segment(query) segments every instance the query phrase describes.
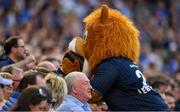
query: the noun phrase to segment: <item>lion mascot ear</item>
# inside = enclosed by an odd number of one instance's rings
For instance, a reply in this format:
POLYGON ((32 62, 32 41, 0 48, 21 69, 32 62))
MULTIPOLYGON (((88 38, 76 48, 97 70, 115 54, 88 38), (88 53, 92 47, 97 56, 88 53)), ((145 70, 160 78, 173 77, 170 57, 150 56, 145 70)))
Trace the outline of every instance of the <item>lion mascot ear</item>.
POLYGON ((88 64, 87 60, 84 59, 83 43, 83 40, 79 37, 75 37, 69 44, 68 50, 65 54, 62 61, 62 65, 61 68, 63 72, 67 75, 69 73, 73 71, 79 71, 83 72, 88 73, 88 64))
POLYGON ((109 8, 107 5, 102 5, 102 6, 91 13, 83 20, 85 23, 85 28, 88 33, 88 35, 85 41, 84 48, 84 53, 85 57, 88 61, 91 74, 92 76, 96 68, 96 66, 102 62, 104 60, 114 57, 121 57, 126 58, 136 63, 138 63, 140 51, 139 36, 139 32, 133 24, 127 17, 123 15, 118 11, 114 9, 109 8))
MULTIPOLYGON (((101 20, 101 24, 102 22, 103 24, 107 22, 108 20, 108 6, 104 4, 101 6, 101 18, 100 16, 101 20)), ((91 93, 92 97, 88 102, 90 103, 94 103, 101 102, 102 96, 97 90, 93 90, 91 93)), ((94 76, 90 77, 93 78, 93 77, 94 76)))
POLYGON ((103 23, 103 24, 107 22, 108 20, 108 6, 104 4, 100 7, 102 7, 101 12, 101 23, 103 23))

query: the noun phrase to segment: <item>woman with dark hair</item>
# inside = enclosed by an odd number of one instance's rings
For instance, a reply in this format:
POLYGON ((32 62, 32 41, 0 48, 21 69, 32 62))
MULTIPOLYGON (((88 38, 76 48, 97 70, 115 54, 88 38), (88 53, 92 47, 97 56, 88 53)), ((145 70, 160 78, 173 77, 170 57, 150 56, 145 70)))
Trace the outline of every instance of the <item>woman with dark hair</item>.
POLYGON ((48 102, 49 96, 48 90, 45 88, 44 87, 32 86, 32 87, 24 89, 21 94, 16 104, 11 110, 14 111, 47 111, 46 108, 48 102))

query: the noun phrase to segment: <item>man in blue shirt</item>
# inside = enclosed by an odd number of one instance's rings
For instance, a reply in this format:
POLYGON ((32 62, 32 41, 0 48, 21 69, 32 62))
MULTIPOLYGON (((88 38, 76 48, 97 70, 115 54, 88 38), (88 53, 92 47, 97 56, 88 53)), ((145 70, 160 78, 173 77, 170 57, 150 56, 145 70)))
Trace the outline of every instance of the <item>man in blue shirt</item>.
POLYGON ((5 57, 4 56, 1 60, 0 58, 0 68, 1 68, 8 65, 12 65, 18 67, 22 67, 27 64, 32 62, 36 60, 34 58, 33 56, 29 56, 27 55, 27 51, 25 47, 25 44, 22 38, 18 36, 13 36, 11 37, 6 40, 4 45, 5 57))
POLYGON ((7 56, 6 56, 1 59, 0 60, 0 68, 4 66, 11 65, 9 64, 13 64, 16 63, 7 56))
POLYGON ((80 112, 85 111, 91 111, 91 110, 87 102, 91 97, 91 87, 90 82, 86 75, 84 73, 80 72, 72 72, 68 74, 65 78, 67 84, 68 90, 68 94, 65 98, 62 103, 57 109, 57 111, 82 111, 80 112))

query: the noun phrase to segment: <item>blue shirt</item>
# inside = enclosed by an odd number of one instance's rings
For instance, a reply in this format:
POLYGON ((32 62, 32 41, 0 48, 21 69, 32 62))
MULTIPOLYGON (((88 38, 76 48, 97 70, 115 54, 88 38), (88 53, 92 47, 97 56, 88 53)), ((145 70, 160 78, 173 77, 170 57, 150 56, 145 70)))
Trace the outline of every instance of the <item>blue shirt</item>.
POLYGON ((20 96, 20 92, 16 91, 14 91, 10 96, 9 98, 6 102, 2 108, 2 111, 7 111, 15 105, 17 101, 20 96))
POLYGON ((103 99, 107 104, 110 110, 130 110, 134 111, 141 110, 149 110, 153 111, 158 110, 156 111, 168 110, 167 106, 161 96, 153 90, 151 86, 146 82, 146 80, 143 75, 138 66, 131 61, 126 59, 120 58, 111 58, 106 60, 101 63, 96 67, 97 69, 95 70, 93 79, 91 80, 91 84, 93 88, 97 90, 103 97, 103 99))
POLYGON ((0 68, 3 68, 1 67, 9 65, 12 64, 16 63, 7 56, 1 59, 0 60, 0 68))
POLYGON ((91 110, 88 104, 89 103, 83 103, 81 102, 76 98, 71 95, 67 95, 64 99, 62 103, 57 109, 56 111, 66 111, 70 112, 68 111, 72 112, 76 111, 80 112, 85 111, 90 111, 91 112, 91 110))

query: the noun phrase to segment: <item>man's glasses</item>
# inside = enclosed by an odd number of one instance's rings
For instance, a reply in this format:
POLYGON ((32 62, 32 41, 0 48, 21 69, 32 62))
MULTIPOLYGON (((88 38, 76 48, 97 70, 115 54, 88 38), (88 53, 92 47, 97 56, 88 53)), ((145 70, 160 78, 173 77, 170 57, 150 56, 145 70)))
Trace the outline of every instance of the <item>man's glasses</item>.
POLYGON ((46 68, 42 67, 34 67, 36 68, 32 69, 32 71, 35 71, 42 75, 44 78, 49 72, 46 68))
POLYGON ((13 85, 14 87, 15 83, 16 82, 20 82, 22 80, 13 80, 12 86, 13 85))
POLYGON ((24 50, 25 46, 15 46, 18 48, 23 48, 24 50))
POLYGON ((22 81, 20 80, 14 80, 12 81, 18 82, 22 81))
POLYGON ((6 85, 0 84, 1 89, 2 88, 6 87, 10 89, 12 88, 12 85, 6 85))
POLYGON ((12 89, 14 87, 11 85, 5 85, 8 89, 12 89))
POLYGON ((59 76, 64 77, 65 75, 65 73, 59 68, 55 71, 51 71, 54 73, 58 75, 59 76))

